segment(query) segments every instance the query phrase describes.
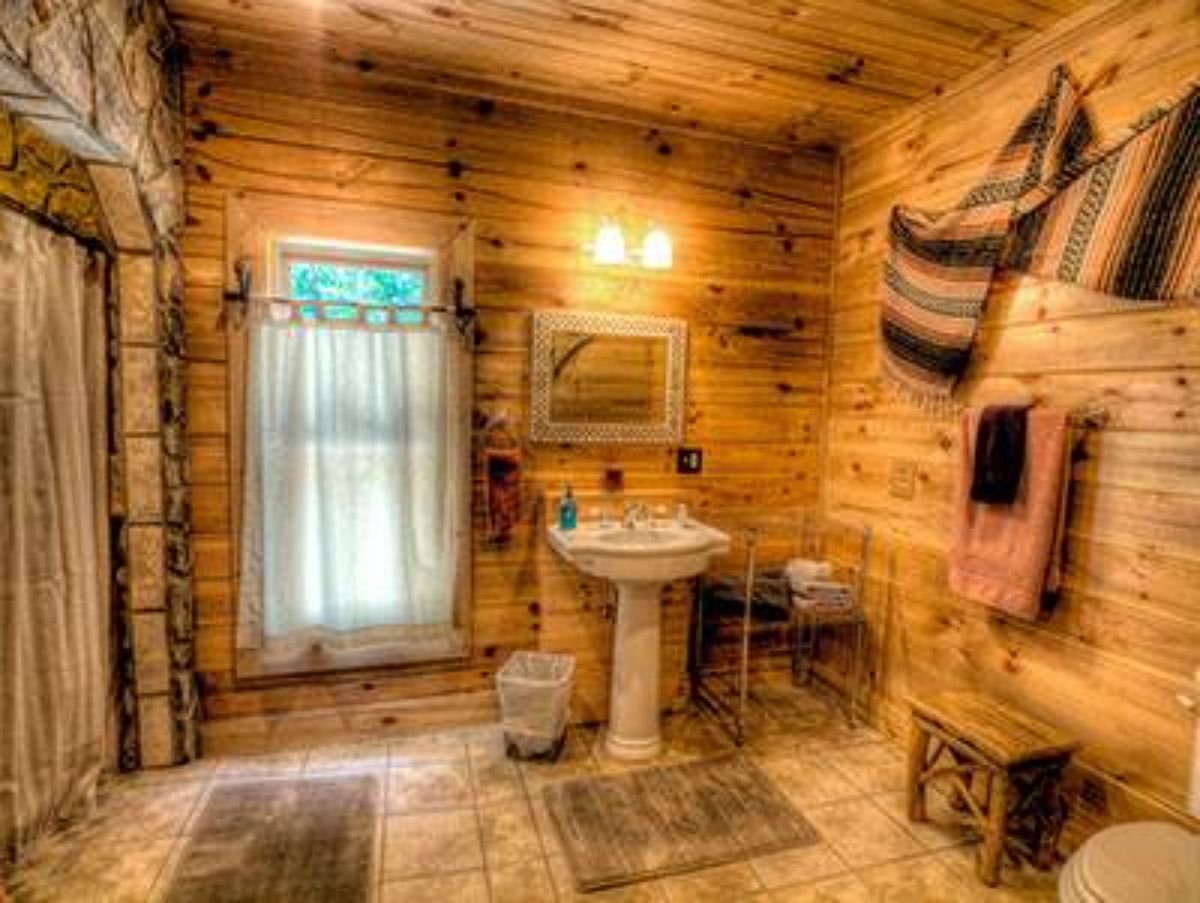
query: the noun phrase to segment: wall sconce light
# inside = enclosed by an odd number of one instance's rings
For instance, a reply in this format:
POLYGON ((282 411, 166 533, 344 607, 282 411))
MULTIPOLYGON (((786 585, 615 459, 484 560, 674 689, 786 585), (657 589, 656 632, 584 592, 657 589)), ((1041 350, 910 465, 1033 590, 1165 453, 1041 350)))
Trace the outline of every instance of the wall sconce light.
POLYGON ((673 265, 673 250, 672 241, 668 233, 660 227, 653 226, 646 232, 640 248, 627 249, 624 233, 619 225, 611 219, 604 219, 590 248, 593 261, 599 265, 626 265, 635 262, 648 269, 670 269, 673 265))
POLYGON ((617 223, 606 220, 601 226, 598 232, 592 249, 594 262, 601 265, 624 265, 627 261, 624 234, 617 223))
POLYGON ((673 264, 673 250, 671 238, 664 230, 658 227, 653 227, 645 234, 641 253, 642 265, 649 269, 670 269, 673 264))

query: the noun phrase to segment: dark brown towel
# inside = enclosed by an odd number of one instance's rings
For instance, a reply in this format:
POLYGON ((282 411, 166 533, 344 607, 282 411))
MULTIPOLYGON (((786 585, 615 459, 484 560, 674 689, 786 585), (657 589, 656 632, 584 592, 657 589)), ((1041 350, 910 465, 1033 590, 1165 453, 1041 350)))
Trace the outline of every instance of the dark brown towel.
POLYGON ((487 486, 488 537, 492 543, 501 544, 508 542, 520 518, 521 498, 521 456, 519 450, 490 448, 484 451, 487 486))
POLYGON ((1010 505, 1016 500, 1025 464, 1027 406, 988 406, 980 417, 975 446, 971 500, 976 503, 1010 505))

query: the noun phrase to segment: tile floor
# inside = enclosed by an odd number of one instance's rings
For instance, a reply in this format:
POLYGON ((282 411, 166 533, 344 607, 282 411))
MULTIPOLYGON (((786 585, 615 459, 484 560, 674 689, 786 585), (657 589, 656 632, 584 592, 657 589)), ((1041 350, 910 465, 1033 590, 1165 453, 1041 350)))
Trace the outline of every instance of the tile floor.
MULTIPOLYGON (((162 898, 211 787, 224 780, 366 770, 380 775, 375 886, 378 903, 613 901, 811 903, 1009 901, 1054 901, 1054 874, 1025 870, 1006 870, 1002 887, 989 891, 973 875, 974 840, 936 795, 930 802, 936 824, 908 825, 904 813, 902 751, 868 728, 849 728, 836 708, 817 693, 789 688, 760 688, 747 750, 814 825, 823 840, 816 845, 596 894, 574 894, 569 872, 541 801, 541 789, 550 781, 630 767, 605 758, 595 728, 573 728, 559 762, 517 764, 506 758, 502 736, 495 726, 256 757, 211 759, 186 768, 121 777, 104 786, 95 816, 37 846, 9 884, 13 900, 82 903, 109 901, 154 901, 162 898)), ((731 749, 731 742, 708 715, 680 715, 668 720, 667 762, 731 749)))

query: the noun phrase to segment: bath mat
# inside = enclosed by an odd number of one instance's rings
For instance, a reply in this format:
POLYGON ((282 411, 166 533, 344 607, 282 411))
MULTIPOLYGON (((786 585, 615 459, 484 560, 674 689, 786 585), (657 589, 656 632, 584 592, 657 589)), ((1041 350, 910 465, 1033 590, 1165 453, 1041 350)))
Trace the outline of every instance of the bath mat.
POLYGON ((579 890, 589 891, 687 871, 817 842, 816 832, 755 764, 738 753, 678 765, 641 769, 613 776, 574 779, 545 788, 544 797, 579 890))
POLYGON ((371 883, 378 787, 375 776, 358 774, 322 778, 219 783, 213 788, 165 897, 167 903, 248 903, 286 900, 292 903, 352 903, 368 900, 371 883))

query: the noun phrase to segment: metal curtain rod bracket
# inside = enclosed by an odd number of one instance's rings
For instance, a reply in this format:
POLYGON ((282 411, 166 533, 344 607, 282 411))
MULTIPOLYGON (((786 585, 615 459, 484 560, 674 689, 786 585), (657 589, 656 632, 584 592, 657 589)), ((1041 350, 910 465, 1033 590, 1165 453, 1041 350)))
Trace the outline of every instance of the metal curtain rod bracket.
POLYGON ((1104 406, 1098 403, 1093 403, 1080 406, 1072 410, 1068 419, 1071 426, 1077 429, 1093 429, 1098 430, 1103 429, 1109 424, 1111 417, 1109 410, 1104 406))

